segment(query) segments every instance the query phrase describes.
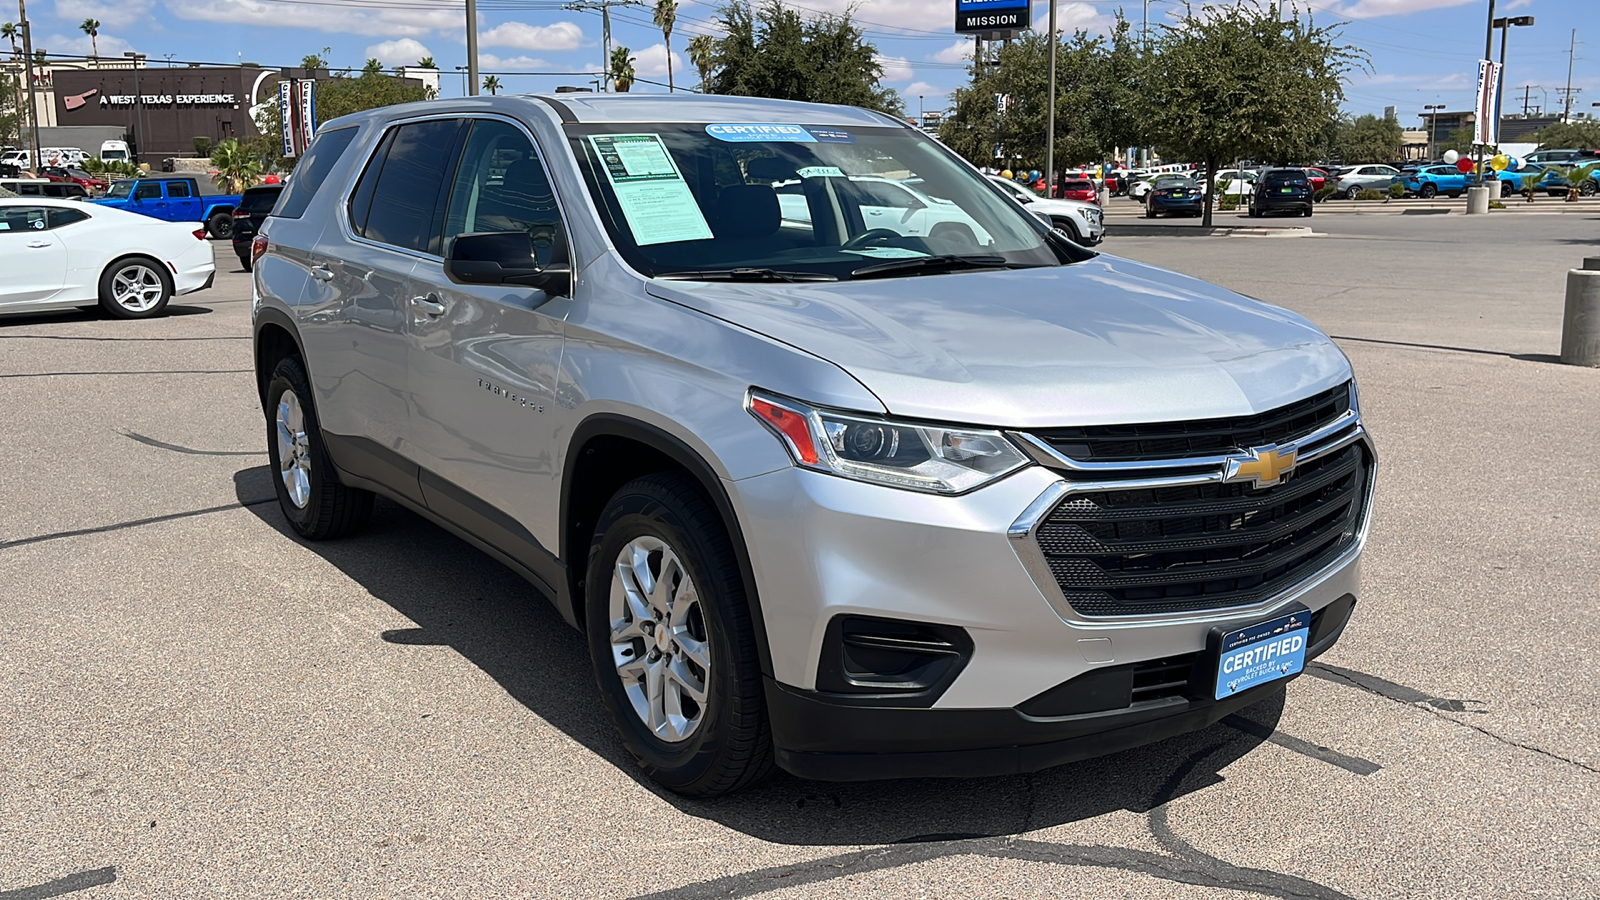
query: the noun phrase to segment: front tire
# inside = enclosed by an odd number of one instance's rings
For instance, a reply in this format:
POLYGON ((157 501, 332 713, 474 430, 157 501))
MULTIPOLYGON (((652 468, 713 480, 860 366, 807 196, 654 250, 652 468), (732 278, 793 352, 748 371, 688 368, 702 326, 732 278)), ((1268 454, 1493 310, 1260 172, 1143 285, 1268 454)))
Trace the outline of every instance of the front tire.
POLYGON ((1591 179, 1585 181, 1580 185, 1579 194, 1586 197, 1593 196, 1600 192, 1600 182, 1591 179))
POLYGON ((1089 246, 1081 235, 1077 228, 1069 219, 1059 218, 1052 219, 1052 223, 1056 229, 1066 234, 1071 241, 1081 246, 1089 246))
POLYGON ((617 492, 602 512, 590 547, 586 576, 586 631, 601 696, 625 746, 651 780, 686 796, 713 797, 736 791, 764 777, 773 768, 771 736, 763 706, 762 681, 751 618, 732 544, 718 514, 693 482, 678 474, 656 474, 632 481, 617 492))
POLYGON ((269 460, 279 506, 297 534, 311 541, 344 537, 363 529, 370 520, 374 501, 374 494, 342 484, 327 452, 304 369, 298 357, 286 357, 277 363, 267 390, 266 402, 269 460))
POLYGON ((150 318, 162 314, 174 293, 172 280, 161 263, 146 257, 133 257, 117 261, 103 272, 98 285, 100 305, 109 315, 126 319, 150 318))

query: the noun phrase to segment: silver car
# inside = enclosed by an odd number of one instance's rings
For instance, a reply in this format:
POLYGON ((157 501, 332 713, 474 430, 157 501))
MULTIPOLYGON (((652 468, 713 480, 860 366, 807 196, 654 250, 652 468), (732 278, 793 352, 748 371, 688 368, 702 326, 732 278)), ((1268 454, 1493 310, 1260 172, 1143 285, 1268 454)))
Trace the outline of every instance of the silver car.
POLYGON ((1174 273, 1081 248, 1037 220, 956 155, 898 120, 867 110, 731 97, 568 94, 429 101, 326 122, 254 243, 254 351, 278 501, 294 532, 311 541, 353 534, 369 521, 377 493, 439 524, 526 578, 584 637, 605 708, 645 775, 671 790, 704 797, 737 790, 777 766, 808 779, 968 776, 1031 771, 1204 727, 1275 692, 1338 639, 1355 606, 1375 468, 1348 359, 1301 316, 1174 273), (906 234, 919 209, 886 209, 859 185, 889 177, 962 212, 921 234, 906 234), (810 216, 784 217, 775 186, 798 182, 810 216))
POLYGON ((1333 180, 1326 185, 1334 188, 1337 196, 1353 200, 1364 190, 1387 191, 1394 180, 1400 177, 1400 171, 1388 165, 1371 164, 1343 168, 1334 174, 1333 180))

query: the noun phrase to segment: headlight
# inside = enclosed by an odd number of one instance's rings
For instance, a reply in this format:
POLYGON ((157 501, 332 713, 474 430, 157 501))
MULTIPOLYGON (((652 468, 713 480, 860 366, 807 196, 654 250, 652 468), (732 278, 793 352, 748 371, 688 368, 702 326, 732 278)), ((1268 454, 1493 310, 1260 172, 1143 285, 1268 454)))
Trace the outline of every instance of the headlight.
POLYGON ((820 409, 753 390, 747 398, 747 409, 781 439, 797 465, 860 481, 929 493, 956 494, 967 492, 1027 465, 1029 459, 999 432, 949 426, 905 423, 820 409))

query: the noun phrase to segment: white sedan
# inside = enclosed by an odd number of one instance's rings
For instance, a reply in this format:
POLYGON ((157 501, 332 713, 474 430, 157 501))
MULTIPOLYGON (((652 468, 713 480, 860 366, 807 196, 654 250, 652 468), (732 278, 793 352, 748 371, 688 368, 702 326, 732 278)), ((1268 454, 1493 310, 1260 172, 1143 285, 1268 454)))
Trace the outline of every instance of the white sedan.
POLYGON ((216 274, 213 253, 202 224, 166 222, 120 210, 72 201, 32 198, 0 199, 0 312, 28 312, 98 305, 118 318, 144 318, 162 314, 171 297, 209 288, 216 274))

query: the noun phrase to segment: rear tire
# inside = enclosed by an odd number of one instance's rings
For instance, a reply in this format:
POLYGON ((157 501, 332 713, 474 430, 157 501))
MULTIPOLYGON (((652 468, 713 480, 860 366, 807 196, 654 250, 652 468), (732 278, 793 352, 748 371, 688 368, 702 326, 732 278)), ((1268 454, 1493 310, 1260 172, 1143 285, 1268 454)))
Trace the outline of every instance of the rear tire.
POLYGON ((1579 191, 1580 196, 1594 196, 1600 192, 1600 183, 1593 179, 1584 181, 1580 186, 1579 191))
POLYGON ((626 748, 652 781, 685 796, 712 797, 734 792, 766 776, 773 768, 772 740, 765 712, 755 634, 734 550, 721 519, 695 483, 678 473, 660 473, 631 481, 613 496, 600 516, 590 547, 586 572, 586 633, 601 696, 626 748))
POLYGON ((1418 195, 1421 199, 1430 200, 1434 198, 1438 192, 1438 188, 1430 183, 1422 185, 1418 191, 1418 195))
POLYGON ((1363 189, 1358 186, 1353 186, 1345 190, 1344 195, 1347 200, 1357 200, 1359 195, 1363 189))
POLYGON ((278 361, 266 393, 266 421, 270 467, 280 508, 297 534, 309 540, 325 540, 354 534, 366 526, 372 515, 374 495, 370 492, 345 486, 340 480, 328 454, 314 407, 310 388, 301 360, 292 356, 278 361))
POLYGON ((128 319, 152 318, 163 313, 174 293, 173 281, 161 263, 147 257, 132 257, 116 261, 102 273, 98 287, 101 307, 113 317, 128 319))
POLYGON ((233 219, 230 213, 220 212, 214 212, 206 222, 206 228, 211 237, 218 240, 226 240, 231 238, 233 227, 233 219))

